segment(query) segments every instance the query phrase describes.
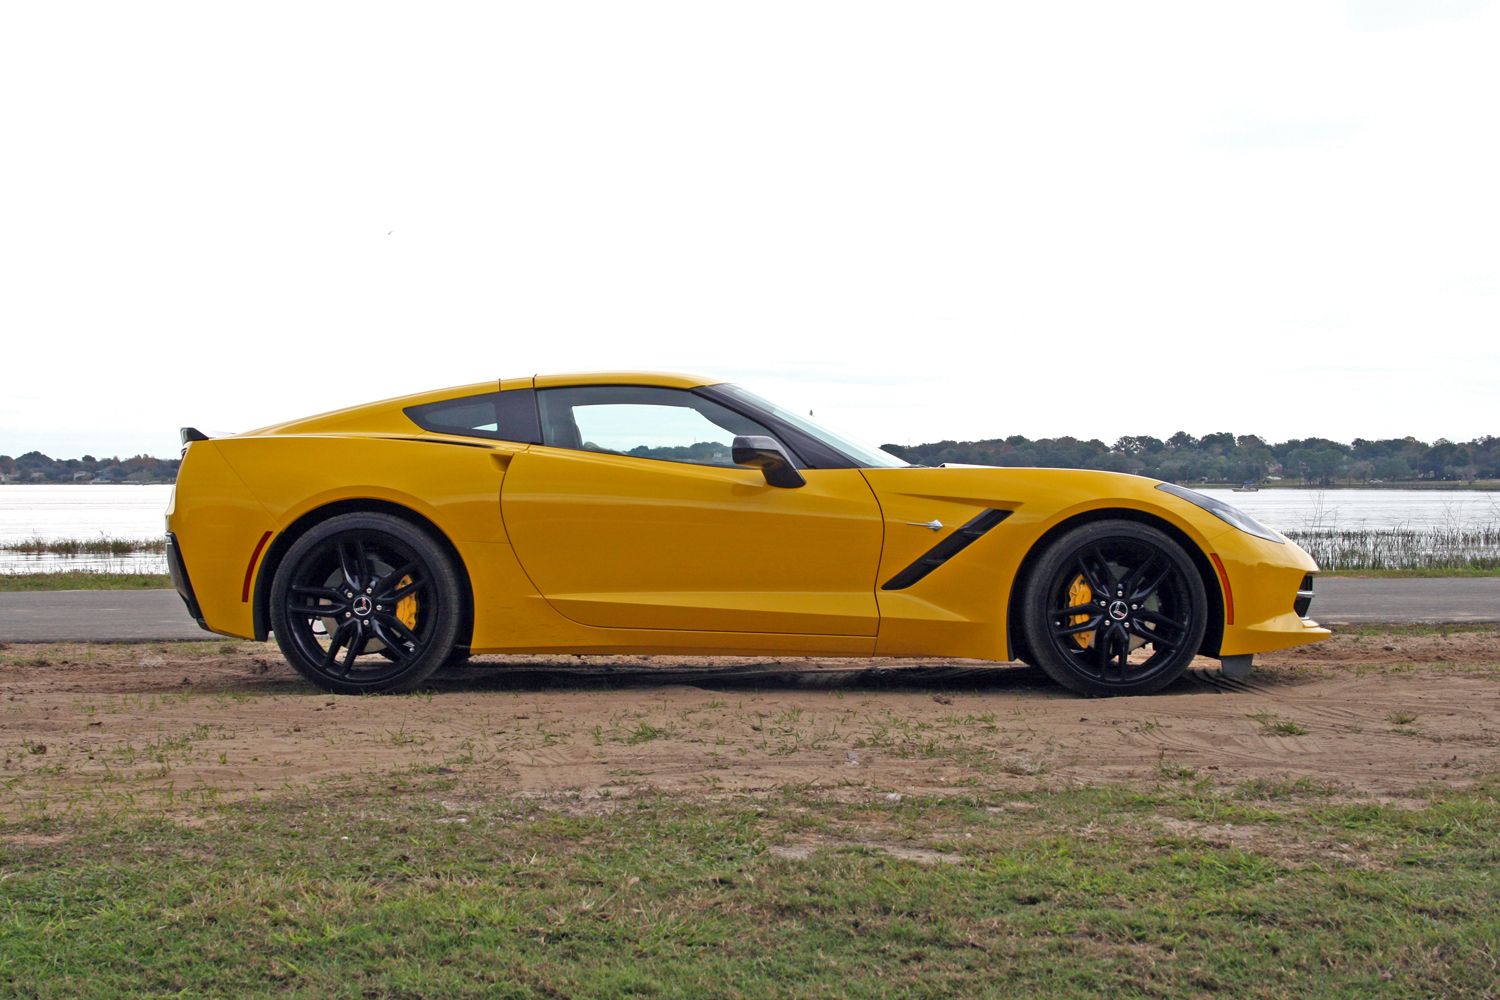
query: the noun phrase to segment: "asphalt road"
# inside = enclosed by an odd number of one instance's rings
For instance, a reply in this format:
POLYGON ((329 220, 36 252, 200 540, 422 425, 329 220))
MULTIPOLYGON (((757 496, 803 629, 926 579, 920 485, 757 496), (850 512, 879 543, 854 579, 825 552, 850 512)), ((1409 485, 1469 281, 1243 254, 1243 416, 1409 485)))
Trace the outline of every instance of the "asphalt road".
MULTIPOLYGON (((174 590, 153 591, 0 592, 0 642, 195 640, 212 638, 191 620, 174 590)), ((1367 623, 1463 623, 1500 622, 1500 577, 1488 578, 1379 579, 1338 578, 1318 580, 1311 614, 1316 620, 1329 625, 1367 623)))

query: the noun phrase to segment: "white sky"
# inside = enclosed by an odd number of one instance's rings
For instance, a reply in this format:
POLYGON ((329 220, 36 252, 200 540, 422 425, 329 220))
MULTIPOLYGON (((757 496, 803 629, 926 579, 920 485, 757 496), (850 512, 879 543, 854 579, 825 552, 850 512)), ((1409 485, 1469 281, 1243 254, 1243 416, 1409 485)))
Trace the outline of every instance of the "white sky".
POLYGON ((16 2, 0 7, 0 452, 176 454, 179 424, 226 432, 405 392, 508 375, 621 367, 698 371, 724 376, 866 440, 904 443, 953 438, 1231 431, 1272 436, 1472 438, 1500 427, 1500 10, 1493 4, 1439 2, 1094 4, 821 3, 219 4, 16 2))

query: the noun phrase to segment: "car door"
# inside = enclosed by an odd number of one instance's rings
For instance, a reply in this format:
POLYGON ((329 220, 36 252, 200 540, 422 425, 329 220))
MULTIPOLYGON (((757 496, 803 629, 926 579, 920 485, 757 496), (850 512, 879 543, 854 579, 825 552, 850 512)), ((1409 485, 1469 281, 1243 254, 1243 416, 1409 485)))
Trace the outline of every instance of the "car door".
POLYGON ((624 628, 874 636, 879 625, 874 586, 884 532, 878 503, 858 469, 804 469, 802 487, 771 487, 760 470, 733 465, 729 448, 736 434, 770 434, 755 421, 687 389, 616 385, 560 387, 538 390, 543 443, 513 457, 503 480, 501 507, 506 528, 519 561, 536 587, 560 613, 584 625, 624 628))

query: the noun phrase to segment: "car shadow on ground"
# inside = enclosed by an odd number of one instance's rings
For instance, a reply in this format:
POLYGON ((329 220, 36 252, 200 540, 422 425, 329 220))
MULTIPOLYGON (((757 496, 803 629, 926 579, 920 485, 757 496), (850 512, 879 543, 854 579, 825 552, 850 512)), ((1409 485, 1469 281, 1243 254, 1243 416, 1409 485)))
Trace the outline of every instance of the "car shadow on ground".
MULTIPOLYGON (((686 686, 717 691, 797 691, 820 690, 852 692, 1005 693, 1051 697, 1078 697, 1056 685, 1043 671, 1020 663, 998 664, 864 665, 835 666, 782 661, 749 664, 652 666, 644 664, 588 663, 567 664, 487 661, 483 657, 463 666, 440 671, 423 686, 437 692, 519 692, 573 690, 632 690, 686 686)), ((1247 683, 1223 677, 1217 669, 1193 669, 1158 695, 1246 692, 1263 685, 1264 677, 1247 683)))

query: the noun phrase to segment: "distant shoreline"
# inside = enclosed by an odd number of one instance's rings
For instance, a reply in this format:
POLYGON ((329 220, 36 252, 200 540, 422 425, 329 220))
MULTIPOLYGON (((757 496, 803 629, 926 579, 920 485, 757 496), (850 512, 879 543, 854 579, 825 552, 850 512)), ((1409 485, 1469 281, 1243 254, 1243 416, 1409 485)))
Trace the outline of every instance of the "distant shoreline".
MULTIPOLYGON (((1372 484, 1340 483, 1329 485, 1310 485, 1294 482, 1278 482, 1257 484, 1256 488, 1245 492, 1283 490, 1325 491, 1346 490, 1404 490, 1435 491, 1500 492, 1500 480, 1476 480, 1473 484, 1447 481, 1416 480, 1388 482, 1372 484)), ((1230 482, 1183 482, 1177 484, 1198 489, 1239 489, 1243 484, 1230 482)))

